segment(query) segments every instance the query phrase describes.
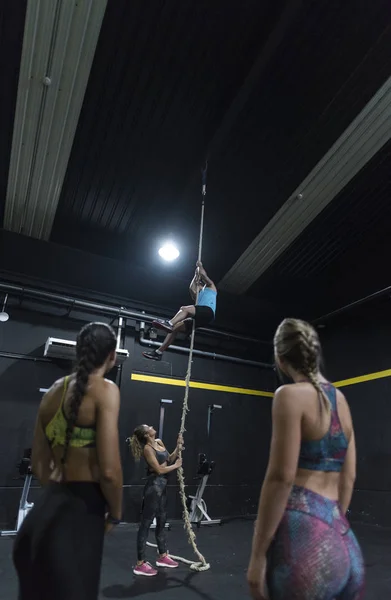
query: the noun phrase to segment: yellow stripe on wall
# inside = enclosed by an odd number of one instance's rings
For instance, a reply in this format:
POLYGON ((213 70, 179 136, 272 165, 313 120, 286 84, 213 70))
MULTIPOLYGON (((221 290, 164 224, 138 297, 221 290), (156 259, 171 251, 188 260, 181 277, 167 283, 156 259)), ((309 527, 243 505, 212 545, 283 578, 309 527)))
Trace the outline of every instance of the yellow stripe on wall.
MULTIPOLYGON (((273 397, 274 393, 265 391, 229 386, 193 381, 191 381, 190 386, 191 388, 239 394, 267 397, 273 397)), ((135 373, 131 373, 131 380, 140 381, 174 386, 185 387, 185 381, 178 379, 147 375, 135 373)))
POLYGON ((389 377, 391 376, 391 368, 386 370, 377 372, 369 374, 343 380, 333 383, 337 387, 343 387, 373 380, 389 377))
MULTIPOLYGON (((215 384, 195 381, 190 381, 190 387, 196 389, 201 389, 213 391, 233 393, 238 394, 272 398, 274 393, 266 391, 215 384)), ((168 378, 157 376, 148 375, 136 373, 131 373, 131 380, 181 387, 185 387, 185 381, 180 379, 168 378)), ((386 370, 334 382, 334 385, 339 388, 373 380, 389 377, 391 376, 391 369, 386 370)))

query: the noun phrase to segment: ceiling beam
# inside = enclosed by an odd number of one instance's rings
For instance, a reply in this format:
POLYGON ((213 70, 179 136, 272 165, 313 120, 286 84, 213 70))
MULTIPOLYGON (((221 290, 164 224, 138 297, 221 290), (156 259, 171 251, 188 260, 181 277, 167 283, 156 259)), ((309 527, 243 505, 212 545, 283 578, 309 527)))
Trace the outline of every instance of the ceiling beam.
POLYGON ((365 107, 287 200, 226 274, 219 284, 221 289, 234 294, 245 293, 309 225, 373 157, 391 137, 391 79, 390 77, 371 99, 365 107))
POLYGON ((8 181, 4 221, 4 229, 47 240, 50 235, 63 183, 101 27, 108 0, 34 0, 28 2, 25 26, 8 181))

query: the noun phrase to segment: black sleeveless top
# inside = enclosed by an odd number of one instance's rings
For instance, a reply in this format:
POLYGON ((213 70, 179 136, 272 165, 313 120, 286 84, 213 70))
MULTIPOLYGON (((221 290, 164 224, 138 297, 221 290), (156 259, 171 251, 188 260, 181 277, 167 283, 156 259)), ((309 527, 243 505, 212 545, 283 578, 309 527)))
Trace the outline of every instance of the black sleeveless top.
MULTIPOLYGON (((161 451, 154 448, 153 449, 155 452, 157 460, 160 466, 166 462, 168 462, 169 458, 169 454, 167 450, 161 451)), ((147 468, 147 474, 150 475, 160 475, 157 473, 148 465, 147 468)), ((165 474, 162 476, 166 476, 169 474, 165 474)))

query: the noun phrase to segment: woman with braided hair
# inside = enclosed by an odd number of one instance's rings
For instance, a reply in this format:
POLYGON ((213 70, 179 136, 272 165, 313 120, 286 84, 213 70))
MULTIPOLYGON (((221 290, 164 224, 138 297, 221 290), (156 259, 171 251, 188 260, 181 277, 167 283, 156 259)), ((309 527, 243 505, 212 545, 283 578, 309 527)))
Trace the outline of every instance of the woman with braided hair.
POLYGON ((14 563, 18 574, 20 591, 19 600, 96 600, 98 596, 104 533, 120 522, 122 510, 122 472, 119 449, 118 418, 120 399, 118 386, 103 376, 116 364, 116 337, 112 328, 103 323, 91 323, 82 328, 77 338, 76 351, 77 362, 73 374, 55 382, 42 399, 36 423, 32 452, 32 471, 44 487, 43 493, 25 519, 16 539, 14 550, 14 563))
POLYGON ((261 492, 247 577, 253 599, 262 600, 267 597, 271 600, 361 600, 364 596, 365 573, 361 550, 345 516, 351 500, 356 471, 356 453, 353 425, 349 407, 343 394, 324 378, 320 372, 321 347, 317 333, 311 325, 301 320, 286 319, 278 326, 274 339, 274 349, 277 368, 293 380, 294 384, 281 386, 275 393, 272 410, 272 439, 268 466, 261 492))

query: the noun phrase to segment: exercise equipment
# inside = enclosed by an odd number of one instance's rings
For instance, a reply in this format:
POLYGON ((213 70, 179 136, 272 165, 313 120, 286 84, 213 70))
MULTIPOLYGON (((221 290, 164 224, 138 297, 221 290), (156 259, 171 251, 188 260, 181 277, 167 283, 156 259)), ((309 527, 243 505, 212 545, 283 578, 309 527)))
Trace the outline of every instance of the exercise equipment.
MULTIPOLYGON (((221 524, 221 519, 212 519, 207 512, 207 505, 203 498, 208 479, 215 467, 215 461, 208 461, 206 454, 199 454, 199 465, 197 473, 197 476, 201 478, 195 496, 188 495, 188 504, 190 515, 190 521, 199 527, 202 525, 210 525, 221 524)), ((212 415, 215 409, 222 409, 222 405, 213 404, 208 407, 207 429, 209 452, 210 450, 210 438, 212 415)))
POLYGON ((12 530, 4 530, 0 532, 0 537, 11 537, 16 535, 28 513, 35 504, 28 502, 28 496, 30 489, 32 478, 33 477, 31 467, 31 448, 24 450, 24 454, 23 457, 18 465, 19 475, 20 477, 24 477, 24 483, 20 500, 17 520, 16 525, 16 529, 12 530))
MULTIPOLYGON (((161 399, 160 402, 160 410, 159 423, 158 436, 162 441, 163 437, 164 421, 165 416, 165 412, 166 406, 167 406, 173 403, 173 401, 169 399, 161 399)), ((156 519, 155 517, 151 526, 151 529, 156 529, 156 519)), ((165 524, 165 528, 170 529, 170 525, 168 522, 165 524)))

